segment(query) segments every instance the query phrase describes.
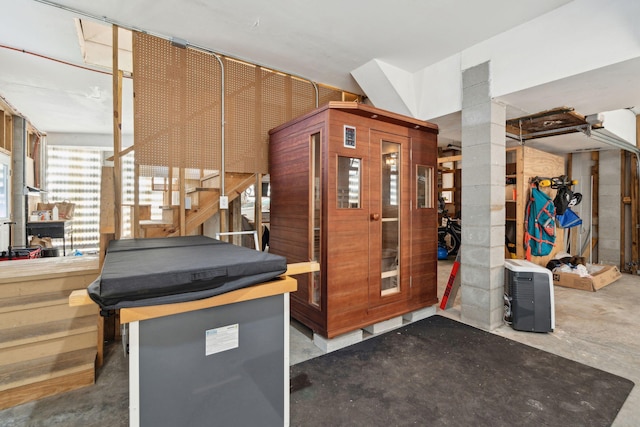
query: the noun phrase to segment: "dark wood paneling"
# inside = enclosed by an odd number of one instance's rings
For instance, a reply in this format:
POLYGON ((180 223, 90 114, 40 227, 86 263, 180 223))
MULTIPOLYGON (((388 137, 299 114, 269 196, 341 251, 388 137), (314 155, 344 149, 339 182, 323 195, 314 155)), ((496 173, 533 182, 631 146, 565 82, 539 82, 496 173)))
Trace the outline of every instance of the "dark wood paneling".
POLYGON ((435 174, 437 170, 437 126, 373 108, 341 103, 330 104, 271 131, 270 147, 272 200, 271 205, 271 251, 285 256, 293 262, 309 256, 310 168, 309 141, 312 134, 320 132, 322 143, 322 190, 321 261, 322 295, 320 308, 309 304, 309 280, 299 278, 299 291, 293 294, 291 300, 291 315, 318 333, 328 338, 437 303, 436 288, 437 246, 437 212, 435 199, 431 209, 415 209, 416 164, 434 167, 433 189, 436 193, 435 174), (380 221, 371 221, 370 213, 381 213, 380 163, 380 138, 401 144, 401 196, 400 225, 402 245, 400 249, 401 263, 401 293, 384 297, 379 297, 380 275, 380 221), (359 208, 337 209, 337 168, 338 156, 361 158, 361 202, 359 208), (344 147, 344 125, 354 126, 356 130, 356 149, 344 147))

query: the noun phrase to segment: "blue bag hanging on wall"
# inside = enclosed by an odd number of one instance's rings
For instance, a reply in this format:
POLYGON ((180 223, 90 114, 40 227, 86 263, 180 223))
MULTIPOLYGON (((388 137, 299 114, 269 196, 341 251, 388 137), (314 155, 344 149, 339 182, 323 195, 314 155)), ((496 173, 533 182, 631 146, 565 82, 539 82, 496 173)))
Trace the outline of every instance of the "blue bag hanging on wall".
POLYGON ((538 188, 537 182, 532 182, 530 190, 530 196, 526 208, 524 227, 524 236, 523 243, 527 260, 531 260, 531 256, 545 256, 550 254, 555 244, 556 234, 555 225, 555 207, 551 198, 545 193, 538 188))
POLYGON ((558 224, 561 228, 571 228, 582 224, 582 220, 574 211, 569 208, 566 208, 565 213, 556 215, 557 220, 558 224))

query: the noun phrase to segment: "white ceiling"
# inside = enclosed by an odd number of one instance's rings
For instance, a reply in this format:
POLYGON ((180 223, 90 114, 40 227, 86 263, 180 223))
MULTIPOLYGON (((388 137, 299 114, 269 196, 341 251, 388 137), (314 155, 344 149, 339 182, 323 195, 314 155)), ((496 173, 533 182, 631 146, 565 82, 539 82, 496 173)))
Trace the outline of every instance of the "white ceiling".
MULTIPOLYGON (((441 0, 322 0, 272 0, 268 2, 257 0, 59 0, 54 2, 34 0, 4 2, 0 16, 0 94, 42 132, 108 134, 112 132, 111 76, 58 62, 84 66, 74 18, 80 16, 72 11, 83 11, 83 19, 95 18, 164 37, 184 40, 191 44, 357 93, 362 92, 350 72, 375 58, 409 72, 423 68, 564 5, 573 0, 441 0)), ((640 61, 630 61, 626 69, 592 71, 590 75, 509 95, 500 100, 508 104, 508 114, 512 117, 566 105, 586 114, 611 109, 640 106, 640 85, 629 86, 627 79, 640 75, 640 61), (620 74, 620 89, 612 87, 610 78, 605 80, 595 100, 593 90, 584 90, 585 86, 593 87, 608 71, 620 74)), ((434 119, 440 126, 443 142, 459 138, 459 116, 434 119)), ((123 133, 131 132, 131 99, 124 99, 123 133)), ((125 90, 129 89, 131 81, 125 81, 125 90)))

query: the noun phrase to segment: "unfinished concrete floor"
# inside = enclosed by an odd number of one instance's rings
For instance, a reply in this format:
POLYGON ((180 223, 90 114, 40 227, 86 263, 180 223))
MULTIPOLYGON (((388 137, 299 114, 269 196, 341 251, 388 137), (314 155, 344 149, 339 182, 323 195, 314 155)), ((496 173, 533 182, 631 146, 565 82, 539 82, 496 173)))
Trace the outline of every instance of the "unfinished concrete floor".
MULTIPOLYGON (((597 292, 589 292, 567 288, 555 287, 555 304, 556 328, 554 332, 545 334, 515 331, 510 326, 504 325, 496 329, 494 333, 629 379, 640 385, 640 293, 640 276, 624 274, 619 280, 597 292)), ((5 426, 124 426, 128 425, 128 363, 118 342, 107 346, 104 366, 99 372, 94 386, 18 406, 0 412, 0 425, 5 426)), ((319 355, 323 352, 312 343, 310 330, 292 320, 290 344, 292 365, 319 355)), ((640 388, 635 386, 614 423, 613 427, 635 427, 640 425, 640 388)), ((439 261, 438 285, 438 296, 442 297, 451 269, 453 261, 439 261)), ((446 311, 437 310, 438 314, 460 321, 459 303, 446 311)))
MULTIPOLYGON (((636 427, 640 425, 640 275, 623 274, 621 278, 596 292, 554 286, 555 308, 555 329, 553 333, 536 333, 517 331, 505 324, 491 332, 496 334, 569 359, 627 378, 636 384, 612 426, 617 427, 636 427)), ((443 295, 453 262, 449 261, 439 261, 438 281, 439 285, 438 297, 443 295)), ((459 295, 458 300, 453 307, 445 311, 438 310, 438 314, 460 321, 459 295)))

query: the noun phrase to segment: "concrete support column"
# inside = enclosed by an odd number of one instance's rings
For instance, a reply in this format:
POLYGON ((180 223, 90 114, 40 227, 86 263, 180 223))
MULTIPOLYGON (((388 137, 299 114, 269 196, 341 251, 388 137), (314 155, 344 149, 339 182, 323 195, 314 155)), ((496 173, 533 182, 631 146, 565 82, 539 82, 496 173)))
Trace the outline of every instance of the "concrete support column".
POLYGON ((25 194, 26 188, 25 170, 26 166, 26 122, 24 118, 14 115, 11 120, 13 125, 12 132, 13 136, 12 143, 12 205, 12 220, 16 223, 13 227, 13 247, 22 247, 26 246, 26 198, 25 194))
POLYGON ((599 214, 598 243, 597 250, 599 263, 615 265, 622 267, 620 254, 621 248, 621 221, 622 213, 621 208, 622 204, 621 183, 621 178, 620 174, 621 166, 621 156, 619 150, 609 150, 599 152, 599 214))
POLYGON ((462 106, 462 241, 461 264, 461 318, 465 322, 486 330, 494 329, 502 324, 503 312, 503 298, 505 235, 505 125, 506 115, 504 106, 491 100, 490 62, 487 62, 463 71, 462 106))

